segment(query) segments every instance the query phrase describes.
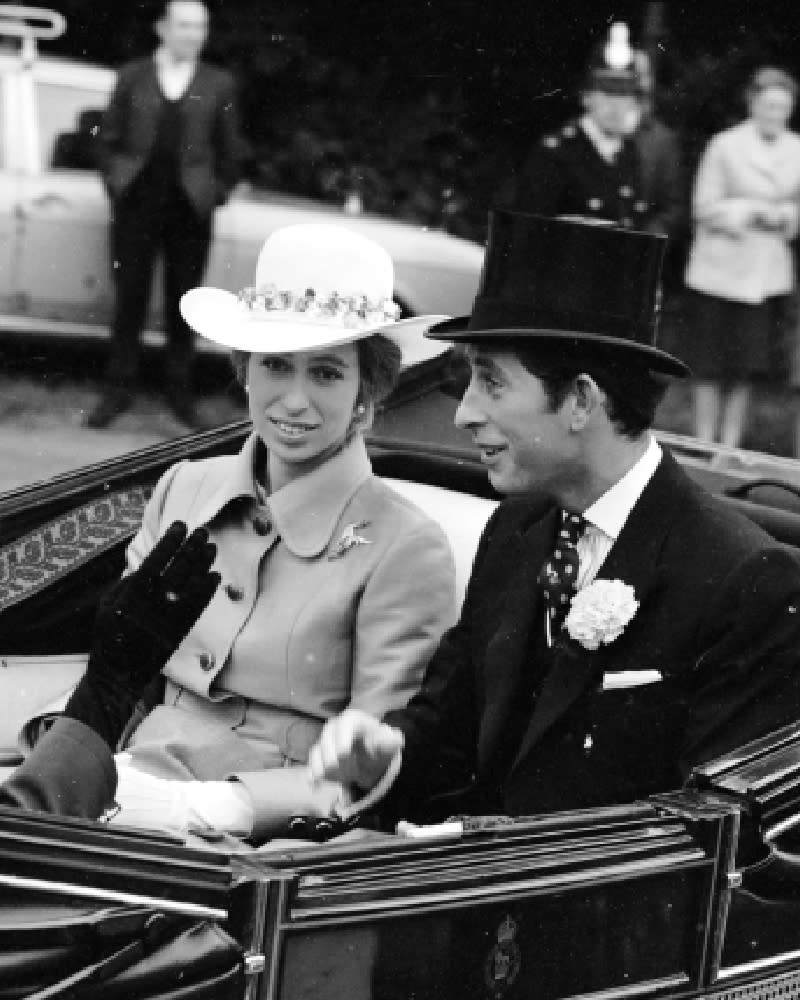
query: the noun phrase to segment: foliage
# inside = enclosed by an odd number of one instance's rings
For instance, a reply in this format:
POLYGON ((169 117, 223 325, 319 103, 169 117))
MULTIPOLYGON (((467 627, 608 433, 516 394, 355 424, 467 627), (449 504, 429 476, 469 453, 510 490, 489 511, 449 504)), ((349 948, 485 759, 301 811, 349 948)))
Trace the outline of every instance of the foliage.
MULTIPOLYGON (((576 110, 575 94, 586 58, 611 17, 629 19, 635 37, 643 30, 645 5, 627 3, 587 5, 577 0, 562 0, 557 4, 532 4, 518 0, 408 0, 392 5, 340 0, 335 5, 322 0, 208 0, 213 15, 209 57, 231 67, 239 80, 243 120, 251 147, 250 178, 267 187, 388 214, 478 238, 483 236, 486 210, 536 137, 576 110)), ((771 4, 768 16, 758 4, 728 0, 724 18, 711 18, 707 4, 663 4, 664 33, 659 45, 659 114, 680 133, 689 177, 708 137, 742 115, 737 96, 754 67, 772 60, 797 71, 799 14, 789 5, 771 4)), ((152 26, 162 0, 50 0, 68 17, 69 31, 59 48, 70 54, 115 65, 149 50, 153 44, 152 26)))

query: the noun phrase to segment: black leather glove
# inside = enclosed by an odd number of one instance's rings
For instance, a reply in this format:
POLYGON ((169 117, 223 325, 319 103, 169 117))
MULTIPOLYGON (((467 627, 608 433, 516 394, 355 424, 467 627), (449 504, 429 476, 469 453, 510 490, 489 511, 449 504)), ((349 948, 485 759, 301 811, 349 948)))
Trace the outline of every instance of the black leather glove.
POLYGON ((86 671, 65 709, 65 715, 93 727, 111 747, 115 746, 143 690, 160 672, 210 601, 220 581, 220 575, 210 570, 217 551, 204 528, 197 528, 187 539, 185 523, 174 522, 134 573, 120 580, 101 601, 95 621, 93 644, 86 671))

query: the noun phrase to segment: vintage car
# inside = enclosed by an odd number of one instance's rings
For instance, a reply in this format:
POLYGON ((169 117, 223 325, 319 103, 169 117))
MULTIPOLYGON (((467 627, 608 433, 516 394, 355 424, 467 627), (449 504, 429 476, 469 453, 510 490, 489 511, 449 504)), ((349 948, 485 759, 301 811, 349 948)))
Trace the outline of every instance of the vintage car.
MULTIPOLYGON (((463 821, 413 838, 359 829, 317 846, 282 840, 245 854, 193 848, 170 836, 9 810, 0 813, 0 997, 199 997, 291 1000, 497 998, 609 998, 651 997, 788 998, 800 995, 800 856, 777 833, 799 805, 800 723, 698 770, 687 787, 626 805, 493 822, 463 821)), ((124 552, 157 476, 176 460, 227 453, 238 447, 249 427, 241 422, 158 446, 0 495, 0 743, 7 766, 17 761, 19 725, 69 688, 83 669, 97 597, 120 572, 124 552)), ((379 419, 369 445, 376 470, 442 522, 453 544, 462 588, 479 533, 495 503, 476 453, 445 435, 456 401, 447 357, 408 369, 379 419)), ((711 467, 720 454, 697 442, 662 436, 692 475, 788 544, 800 545, 800 513, 790 474, 796 463, 741 453, 725 473, 711 467)))
MULTIPOLYGON (((111 69, 39 54, 36 42, 57 37, 65 28, 64 18, 52 11, 3 4, 0 13, 0 46, 0 332, 7 337, 36 333, 56 336, 107 337, 113 297, 112 278, 108 249, 109 204, 97 166, 97 129, 116 78, 111 69)), ((214 234, 206 280, 211 285, 235 291, 250 284, 257 254, 265 238, 276 228, 302 222, 337 222, 378 241, 391 253, 395 267, 395 298, 406 315, 438 313, 458 315, 470 309, 482 263, 482 248, 470 241, 405 223, 366 214, 348 214, 343 207, 256 190, 243 183, 214 218, 214 234)), ((161 296, 157 280, 148 334, 157 343, 161 296)), ((208 341, 200 349, 215 350, 208 341)))

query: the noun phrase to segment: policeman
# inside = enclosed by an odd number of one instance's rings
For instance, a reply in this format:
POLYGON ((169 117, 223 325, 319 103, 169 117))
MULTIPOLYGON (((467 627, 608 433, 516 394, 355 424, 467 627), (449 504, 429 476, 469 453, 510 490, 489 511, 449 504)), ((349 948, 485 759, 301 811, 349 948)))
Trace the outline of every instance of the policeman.
POLYGON ((546 216, 578 216, 608 221, 627 228, 647 229, 652 209, 644 196, 637 149, 630 136, 639 115, 637 93, 638 77, 626 24, 616 23, 611 26, 608 40, 596 53, 590 64, 582 97, 584 115, 565 124, 559 131, 545 135, 533 149, 518 179, 511 206, 517 211, 546 216))

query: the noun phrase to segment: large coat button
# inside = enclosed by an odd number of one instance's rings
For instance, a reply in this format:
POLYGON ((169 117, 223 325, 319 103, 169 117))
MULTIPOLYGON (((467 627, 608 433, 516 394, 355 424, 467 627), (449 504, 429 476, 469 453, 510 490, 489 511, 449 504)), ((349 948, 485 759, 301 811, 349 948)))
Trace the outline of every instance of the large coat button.
POLYGON ((225 592, 230 600, 236 602, 241 600, 244 596, 244 590, 240 587, 231 583, 225 584, 225 592))
POLYGON ((198 659, 201 669, 206 672, 213 670, 216 662, 215 657, 212 653, 204 652, 199 654, 198 659))

